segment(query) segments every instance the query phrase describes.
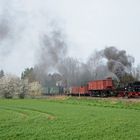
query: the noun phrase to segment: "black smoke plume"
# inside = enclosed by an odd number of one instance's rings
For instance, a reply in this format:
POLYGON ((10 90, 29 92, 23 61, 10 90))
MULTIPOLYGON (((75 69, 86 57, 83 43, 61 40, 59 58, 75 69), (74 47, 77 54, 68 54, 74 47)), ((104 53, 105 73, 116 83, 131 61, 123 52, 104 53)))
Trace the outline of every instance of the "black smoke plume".
POLYGON ((133 57, 129 55, 128 56, 125 50, 118 50, 117 48, 113 47, 108 47, 103 50, 104 54, 104 56, 107 60, 107 65, 109 70, 112 72, 120 79, 123 75, 127 73, 131 73, 133 62, 134 64, 134 57, 133 57))
POLYGON ((35 67, 35 72, 38 80, 44 85, 54 85, 55 87, 55 82, 53 81, 57 80, 54 78, 57 72, 59 74, 58 67, 61 61, 65 58, 67 51, 67 46, 65 41, 65 37, 60 30, 54 30, 48 34, 43 35, 43 37, 41 39, 41 46, 42 46, 40 50, 39 51, 39 55, 38 62, 35 67))
POLYGON ((62 81, 63 84, 69 86, 67 87, 78 85, 83 85, 89 81, 94 80, 100 79, 104 79, 109 76, 113 74, 115 75, 113 76, 118 78, 116 79, 120 79, 127 73, 131 73, 132 67, 134 62, 134 58, 126 53, 126 51, 122 50, 118 50, 117 48, 113 47, 108 47, 103 50, 99 51, 94 51, 94 52, 89 58, 86 62, 82 62, 76 59, 77 58, 69 57, 67 55, 67 44, 64 36, 61 30, 56 30, 57 29, 54 30, 48 34, 43 35, 43 38, 41 38, 41 48, 39 51, 38 63, 36 65, 34 69, 34 71, 36 75, 37 80, 39 80, 43 86, 55 86, 57 81, 62 81), (105 58, 107 60, 107 64, 105 60, 105 58))
POLYGON ((4 19, 0 20, 0 41, 4 39, 8 36, 9 30, 10 30, 9 27, 8 21, 4 19))

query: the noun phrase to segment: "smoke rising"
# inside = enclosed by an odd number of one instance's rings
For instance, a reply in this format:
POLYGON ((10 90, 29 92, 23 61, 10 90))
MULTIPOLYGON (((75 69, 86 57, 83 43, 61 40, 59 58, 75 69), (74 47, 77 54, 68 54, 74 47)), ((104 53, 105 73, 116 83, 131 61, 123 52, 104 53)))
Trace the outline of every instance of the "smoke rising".
POLYGON ((67 49, 66 44, 64 40, 64 36, 63 38, 61 31, 60 31, 56 30, 58 31, 53 31, 50 36, 46 35, 44 35, 43 40, 43 47, 41 49, 41 57, 42 61, 41 59, 42 64, 46 66, 46 69, 48 73, 49 71, 54 69, 55 67, 55 70, 57 66, 60 61, 65 57, 67 49))
POLYGON ((44 85, 55 85, 57 79, 54 79, 54 77, 59 75, 59 80, 61 80, 66 81, 65 85, 69 86, 82 85, 83 85, 89 81, 94 80, 101 79, 105 79, 105 78, 110 76, 115 78, 120 79, 127 73, 131 73, 132 67, 134 62, 134 58, 132 56, 128 55, 127 54, 125 50, 118 50, 117 48, 113 47, 108 47, 103 50, 99 51, 94 51, 90 56, 88 60, 84 63, 75 58, 69 57, 66 55, 67 50, 67 46, 66 41, 62 35, 62 32, 59 30, 51 32, 52 33, 48 35, 44 35, 43 40, 42 38, 43 45, 40 51, 38 64, 37 64, 35 68, 37 77, 43 84, 44 85), (107 61, 104 60, 106 59, 107 61))
MULTIPOLYGON (((126 73, 130 73, 133 65, 134 59, 132 56, 127 55, 126 51, 122 50, 118 50, 118 49, 114 47, 110 47, 103 49, 105 50, 98 51, 91 55, 87 61, 88 62, 82 62, 78 59, 67 56, 68 46, 66 38, 64 34, 64 30, 56 27, 52 28, 50 32, 47 32, 48 28, 47 22, 47 12, 45 11, 41 13, 41 8, 38 7, 38 5, 34 5, 30 10, 29 6, 28 6, 30 2, 22 0, 20 2, 16 0, 11 1, 5 0, 6 2, 3 1, 3 6, 0 5, 0 7, 7 7, 6 9, 4 8, 2 16, 0 18, 0 43, 1 47, 0 54, 2 54, 0 58, 3 58, 7 59, 6 53, 8 52, 8 56, 14 49, 14 52, 9 59, 5 65, 7 68, 11 68, 11 64, 16 72, 20 64, 24 67, 28 66, 34 61, 30 54, 32 50, 36 51, 37 47, 37 61, 35 67, 34 65, 34 70, 36 74, 37 79, 43 83, 48 83, 47 84, 51 83, 55 84, 55 80, 61 80, 67 81, 68 86, 75 85, 80 85, 87 82, 91 80, 104 79, 111 72, 120 78, 126 73), (103 61, 106 59, 107 63, 103 61), (8 10, 10 12, 5 12, 8 10), (15 65, 13 65, 15 61, 15 65), (26 55, 23 54, 26 53, 26 55)), ((80 56, 80 52, 76 55, 80 56)), ((38 4, 41 2, 38 0, 38 4)), ((32 0, 32 5, 34 3, 32 0)))
POLYGON ((125 50, 118 50, 117 48, 113 47, 108 47, 104 49, 103 52, 104 52, 104 56, 107 60, 107 65, 109 70, 115 74, 119 79, 126 73, 130 73, 131 71, 132 66, 134 62, 134 58, 132 56, 128 55, 127 54, 125 50))
POLYGON ((7 37, 10 29, 9 26, 8 21, 6 19, 2 19, 1 21, 0 19, 0 41, 1 41, 7 37))
POLYGON ((65 39, 65 37, 59 29, 54 29, 54 30, 44 35, 43 36, 40 41, 41 41, 41 46, 43 46, 39 49, 38 60, 38 61, 35 67, 35 72, 37 76, 37 80, 38 78, 43 84, 44 86, 46 83, 50 83, 47 81, 53 81, 53 75, 51 78, 50 73, 57 73, 55 72, 59 73, 59 72, 58 68, 62 60, 66 58, 65 57, 67 52, 67 45, 65 39))

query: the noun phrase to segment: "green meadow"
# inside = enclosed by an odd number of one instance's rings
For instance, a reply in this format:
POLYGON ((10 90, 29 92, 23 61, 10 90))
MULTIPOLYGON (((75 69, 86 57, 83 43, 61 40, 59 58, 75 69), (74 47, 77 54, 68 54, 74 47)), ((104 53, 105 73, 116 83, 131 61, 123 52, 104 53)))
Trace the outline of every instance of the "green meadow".
POLYGON ((0 140, 140 140, 140 102, 130 102, 115 100, 91 99, 81 98, 63 97, 65 98, 37 99, 22 99, 24 100, 16 99, 10 99, 8 100, 4 99, 0 99, 0 140))

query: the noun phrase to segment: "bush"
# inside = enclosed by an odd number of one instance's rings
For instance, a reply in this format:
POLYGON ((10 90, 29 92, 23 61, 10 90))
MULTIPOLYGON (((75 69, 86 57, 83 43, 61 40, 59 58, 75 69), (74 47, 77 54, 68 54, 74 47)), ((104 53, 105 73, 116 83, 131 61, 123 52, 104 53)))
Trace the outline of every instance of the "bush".
POLYGON ((29 96, 32 96, 30 97, 34 98, 38 96, 41 96, 42 94, 42 87, 39 82, 33 82, 29 84, 29 92, 28 90, 29 96))
POLYGON ((13 98, 13 96, 17 94, 19 92, 19 88, 20 80, 17 76, 11 75, 5 75, 7 76, 3 76, 0 80, 0 94, 2 97, 9 98, 13 98))

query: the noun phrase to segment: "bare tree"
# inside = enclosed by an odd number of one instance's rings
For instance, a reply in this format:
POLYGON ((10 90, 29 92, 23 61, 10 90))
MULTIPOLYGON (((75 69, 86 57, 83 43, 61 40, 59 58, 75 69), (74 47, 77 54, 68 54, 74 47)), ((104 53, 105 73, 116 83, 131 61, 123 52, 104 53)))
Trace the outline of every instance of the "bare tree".
POLYGON ((76 59, 69 57, 65 59, 60 62, 58 69, 61 74, 65 79, 67 82, 67 84, 68 86, 77 85, 78 83, 80 68, 80 62, 76 59))
POLYGON ((140 64, 139 64, 135 67, 133 67, 132 71, 132 75, 133 75, 135 79, 140 80, 140 64))
POLYGON ((103 62, 102 59, 103 61, 102 52, 99 52, 95 50, 89 58, 87 63, 90 75, 91 79, 92 80, 96 80, 97 79, 98 69, 100 65, 102 65, 103 62))

